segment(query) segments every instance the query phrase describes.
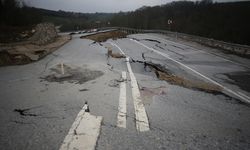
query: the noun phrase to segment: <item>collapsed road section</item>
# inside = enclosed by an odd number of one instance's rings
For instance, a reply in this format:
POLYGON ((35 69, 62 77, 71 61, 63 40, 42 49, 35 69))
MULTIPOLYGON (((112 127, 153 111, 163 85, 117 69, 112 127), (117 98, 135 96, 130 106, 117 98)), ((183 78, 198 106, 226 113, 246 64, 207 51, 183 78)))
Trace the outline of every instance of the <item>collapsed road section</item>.
POLYGON ((172 61, 186 69, 191 71, 208 81, 221 88, 226 92, 230 94, 231 95, 235 96, 244 102, 249 104, 250 102, 250 97, 249 97, 246 95, 242 93, 240 95, 239 93, 232 90, 228 88, 213 80, 197 71, 186 65, 170 57, 169 56, 169 55, 154 49, 149 47, 142 43, 136 40, 132 39, 129 40, 133 41, 138 44, 148 49, 149 50, 154 52, 172 61))

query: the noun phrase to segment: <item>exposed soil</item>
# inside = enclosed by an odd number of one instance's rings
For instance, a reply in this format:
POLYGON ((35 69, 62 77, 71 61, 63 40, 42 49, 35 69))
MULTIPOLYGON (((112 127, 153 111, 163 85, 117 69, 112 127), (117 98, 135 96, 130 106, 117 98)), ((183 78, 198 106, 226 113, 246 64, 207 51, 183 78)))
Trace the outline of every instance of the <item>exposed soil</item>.
POLYGON ((217 86, 216 85, 204 82, 193 81, 189 80, 186 79, 175 75, 169 74, 168 73, 157 70, 154 71, 159 79, 167 81, 168 83, 177 85, 188 88, 204 91, 210 93, 217 93, 222 91, 221 87, 217 86))
POLYGON ((61 68, 61 64, 59 64, 49 70, 53 71, 51 72, 53 73, 45 77, 40 78, 42 79, 49 82, 57 82, 61 83, 65 82, 78 84, 82 84, 88 81, 93 80, 103 75, 104 73, 100 71, 92 70, 85 68, 75 67, 69 66, 64 64, 64 74, 62 74, 61 68))
POLYGON ((38 60, 42 58, 47 55, 56 50, 63 45, 68 42, 71 38, 69 35, 64 35, 66 36, 61 36, 57 37, 55 41, 51 43, 44 45, 38 45, 32 44, 28 42, 12 43, 4 44, 0 44, 1 48, 0 49, 0 66, 15 65, 21 65, 33 62, 38 60))
POLYGON ((154 71, 156 75, 160 80, 164 80, 171 84, 178 85, 187 88, 203 91, 210 93, 215 93, 213 94, 221 93, 222 89, 222 88, 216 85, 212 84, 202 81, 197 81, 189 80, 179 76, 172 74, 170 70, 166 69, 165 67, 160 65, 161 64, 155 64, 150 62, 134 61, 137 62, 142 63, 144 64, 144 68, 149 67, 154 71))
POLYGON ((83 36, 80 38, 84 39, 88 39, 92 40, 96 42, 104 42, 109 39, 111 39, 115 40, 119 38, 124 38, 128 35, 124 32, 118 31, 109 31, 111 32, 99 33, 91 35, 83 36))

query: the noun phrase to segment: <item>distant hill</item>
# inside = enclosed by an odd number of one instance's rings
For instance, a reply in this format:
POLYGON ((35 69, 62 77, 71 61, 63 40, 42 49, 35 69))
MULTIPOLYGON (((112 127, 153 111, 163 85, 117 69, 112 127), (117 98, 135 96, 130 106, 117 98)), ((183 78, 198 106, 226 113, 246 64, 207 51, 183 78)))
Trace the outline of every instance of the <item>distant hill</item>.
POLYGON ((61 26, 61 31, 81 30, 88 28, 95 28, 108 25, 108 20, 110 20, 113 16, 115 14, 111 13, 84 13, 68 12, 60 10, 58 11, 49 10, 37 8, 33 8, 33 7, 28 9, 39 14, 42 16, 42 22, 51 22, 55 24, 56 25, 61 26))
POLYGON ((6 30, 6 28, 12 28, 11 31, 13 28, 29 28, 34 25, 41 22, 51 22, 59 26, 61 26, 61 30, 63 31, 78 30, 88 28, 93 28, 97 27, 106 26, 108 21, 106 21, 111 19, 111 17, 115 14, 109 13, 85 13, 71 12, 61 11, 63 10, 56 11, 37 8, 31 7, 25 5, 20 5, 20 4, 19 0, 0 0, 0 30, 6 30))
POLYGON ((109 13, 84 13, 68 12, 60 10, 56 11, 30 7, 27 6, 21 7, 17 5, 16 0, 0 0, 0 29, 1 33, 0 37, 5 38, 4 34, 8 35, 12 35, 13 31, 21 32, 23 30, 31 27, 40 22, 51 22, 58 26, 61 26, 61 31, 83 30, 89 28, 95 28, 109 26, 118 26, 145 29, 163 29, 195 35, 236 43, 250 45, 250 1, 223 3, 213 3, 212 0, 204 0, 196 2, 190 1, 179 1, 168 3, 164 5, 152 7, 143 7, 131 12, 109 13))
POLYGON ((132 12, 120 13, 116 14, 111 21, 112 26, 121 26, 144 29, 162 29, 174 31, 212 38, 220 40, 242 44, 250 45, 250 37, 249 39, 250 31, 250 1, 241 2, 219 3, 214 3, 210 0, 204 0, 199 2, 187 1, 178 1, 169 3, 165 5, 152 7, 143 7, 132 12))
POLYGON ((58 11, 49 10, 31 7, 24 5, 20 5, 19 0, 0 0, 0 43, 21 41, 23 39, 22 36, 25 32, 29 31, 37 24, 43 22, 48 22, 53 23, 58 26, 60 26, 60 30, 63 31, 81 30, 91 28, 95 28, 100 27, 107 26, 109 21, 113 16, 115 14, 109 13, 86 13, 68 12, 60 10, 58 11))

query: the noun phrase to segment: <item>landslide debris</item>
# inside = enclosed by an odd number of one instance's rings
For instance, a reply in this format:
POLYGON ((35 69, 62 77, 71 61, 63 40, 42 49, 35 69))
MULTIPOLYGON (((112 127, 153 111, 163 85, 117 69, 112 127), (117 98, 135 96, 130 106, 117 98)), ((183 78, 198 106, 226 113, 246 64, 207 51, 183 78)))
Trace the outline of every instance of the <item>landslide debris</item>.
POLYGON ((120 31, 112 31, 108 32, 98 33, 95 34, 84 36, 79 37, 82 39, 88 39, 92 40, 96 42, 104 42, 109 39, 111 39, 115 40, 119 38, 125 38, 127 35, 127 33, 120 31))
POLYGON ((54 25, 49 23, 41 23, 43 24, 38 24, 33 30, 32 28, 32 32, 34 32, 31 37, 27 38, 26 39, 25 41, 14 43, 0 43, 0 66, 13 65, 20 65, 30 63, 38 60, 62 46, 72 38, 68 35, 62 36, 58 36, 56 29, 54 25))
POLYGON ((42 24, 38 24, 35 28, 35 32, 34 34, 30 39, 31 43, 37 45, 42 45, 50 43, 54 41, 55 41, 58 36, 56 28, 54 25, 55 24, 49 23, 40 23, 42 24))

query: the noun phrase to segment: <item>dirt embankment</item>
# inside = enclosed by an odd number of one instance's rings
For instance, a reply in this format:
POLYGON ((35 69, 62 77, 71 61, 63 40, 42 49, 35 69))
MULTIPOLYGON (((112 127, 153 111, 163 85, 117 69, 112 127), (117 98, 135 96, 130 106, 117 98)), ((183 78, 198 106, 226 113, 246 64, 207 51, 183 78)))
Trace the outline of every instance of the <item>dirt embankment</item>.
POLYGON ((83 39, 88 39, 92 40, 96 42, 104 42, 109 39, 113 39, 114 40, 120 38, 124 38, 128 35, 124 32, 118 31, 112 31, 108 32, 100 33, 84 36, 80 37, 83 39))
MULTIPOLYGON (((98 33, 94 34, 85 36, 82 36, 81 39, 89 39, 95 41, 94 43, 98 42, 99 43, 107 41, 108 39, 112 39, 115 40, 119 38, 123 38, 127 37, 127 33, 119 31, 108 31, 110 32, 98 33)), ((127 57, 123 54, 115 52, 112 51, 111 47, 104 47, 108 50, 107 55, 109 59, 109 57, 118 58, 124 58, 127 57)), ((101 43, 100 45, 102 45, 101 43)))
POLYGON ((61 46, 67 42, 72 38, 68 35, 62 36, 58 36, 56 29, 54 25, 49 23, 41 23, 43 24, 39 24, 33 29, 34 33, 34 34, 25 41, 20 42, 16 43, 0 43, 0 66, 13 65, 19 65, 26 64, 31 62, 36 61, 57 49, 61 46))
POLYGON ((186 88, 202 91, 209 93, 218 94, 220 94, 222 90, 223 89, 219 86, 215 85, 211 83, 208 83, 204 81, 197 81, 189 79, 186 78, 172 73, 172 72, 163 66, 159 64, 152 63, 152 62, 143 61, 139 61, 131 60, 134 62, 144 64, 144 69, 146 69, 146 67, 149 67, 156 75, 158 79, 166 81, 171 84, 178 85, 186 88))

